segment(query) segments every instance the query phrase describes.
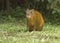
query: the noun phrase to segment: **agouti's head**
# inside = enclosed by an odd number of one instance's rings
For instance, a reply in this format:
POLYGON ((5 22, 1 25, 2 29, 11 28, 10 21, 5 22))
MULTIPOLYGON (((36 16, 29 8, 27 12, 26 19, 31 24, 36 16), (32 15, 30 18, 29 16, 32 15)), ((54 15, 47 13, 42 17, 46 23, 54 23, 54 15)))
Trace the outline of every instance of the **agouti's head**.
POLYGON ((31 9, 27 9, 26 12, 26 16, 27 18, 31 18, 33 14, 34 9, 29 10, 31 9))

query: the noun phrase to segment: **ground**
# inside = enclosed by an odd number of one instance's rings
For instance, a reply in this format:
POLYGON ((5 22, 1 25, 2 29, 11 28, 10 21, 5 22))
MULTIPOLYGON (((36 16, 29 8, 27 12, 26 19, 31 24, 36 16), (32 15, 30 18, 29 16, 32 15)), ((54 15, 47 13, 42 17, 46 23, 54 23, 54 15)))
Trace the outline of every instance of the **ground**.
POLYGON ((0 43, 60 43, 60 25, 55 25, 54 23, 54 25, 49 23, 45 23, 44 27, 42 31, 38 31, 28 32, 27 29, 26 24, 20 20, 21 21, 17 20, 13 19, 14 20, 7 20, 9 21, 3 20, 1 18, 0 23, 0 43))

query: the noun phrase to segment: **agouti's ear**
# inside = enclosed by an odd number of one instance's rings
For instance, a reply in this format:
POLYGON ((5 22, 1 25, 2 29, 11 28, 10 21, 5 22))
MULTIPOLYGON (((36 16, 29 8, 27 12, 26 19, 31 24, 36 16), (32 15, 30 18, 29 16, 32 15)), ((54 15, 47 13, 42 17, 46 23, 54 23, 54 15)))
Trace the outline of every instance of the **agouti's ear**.
POLYGON ((29 9, 25 10, 28 11, 29 11, 29 9))
POLYGON ((26 14, 29 10, 28 8, 26 11, 26 14))
POLYGON ((34 9, 31 10, 34 11, 34 9))
POLYGON ((25 10, 28 11, 29 11, 29 9, 25 10))
POLYGON ((34 13, 34 9, 31 9, 31 13, 34 13))

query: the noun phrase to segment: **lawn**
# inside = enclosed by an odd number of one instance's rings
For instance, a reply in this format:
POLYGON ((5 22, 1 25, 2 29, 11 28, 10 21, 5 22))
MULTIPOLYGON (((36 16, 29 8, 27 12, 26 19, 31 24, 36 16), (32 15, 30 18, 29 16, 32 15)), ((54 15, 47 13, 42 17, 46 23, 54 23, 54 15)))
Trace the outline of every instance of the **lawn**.
POLYGON ((60 25, 51 24, 49 23, 45 23, 44 27, 42 31, 38 31, 28 32, 27 29, 26 22, 22 22, 26 20, 18 20, 17 18, 17 20, 14 18, 11 19, 11 17, 9 20, 5 19, 0 19, 0 43, 60 43, 60 25))

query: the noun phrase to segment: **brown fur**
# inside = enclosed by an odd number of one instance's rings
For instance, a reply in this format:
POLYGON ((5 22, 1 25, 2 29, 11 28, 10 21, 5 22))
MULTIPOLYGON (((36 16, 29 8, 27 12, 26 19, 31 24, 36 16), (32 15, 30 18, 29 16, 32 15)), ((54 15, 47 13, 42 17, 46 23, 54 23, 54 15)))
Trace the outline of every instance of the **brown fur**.
POLYGON ((44 21, 43 17, 41 13, 33 9, 29 10, 29 8, 26 12, 27 23, 27 27, 30 29, 27 30, 32 31, 41 31, 43 29, 44 21))

